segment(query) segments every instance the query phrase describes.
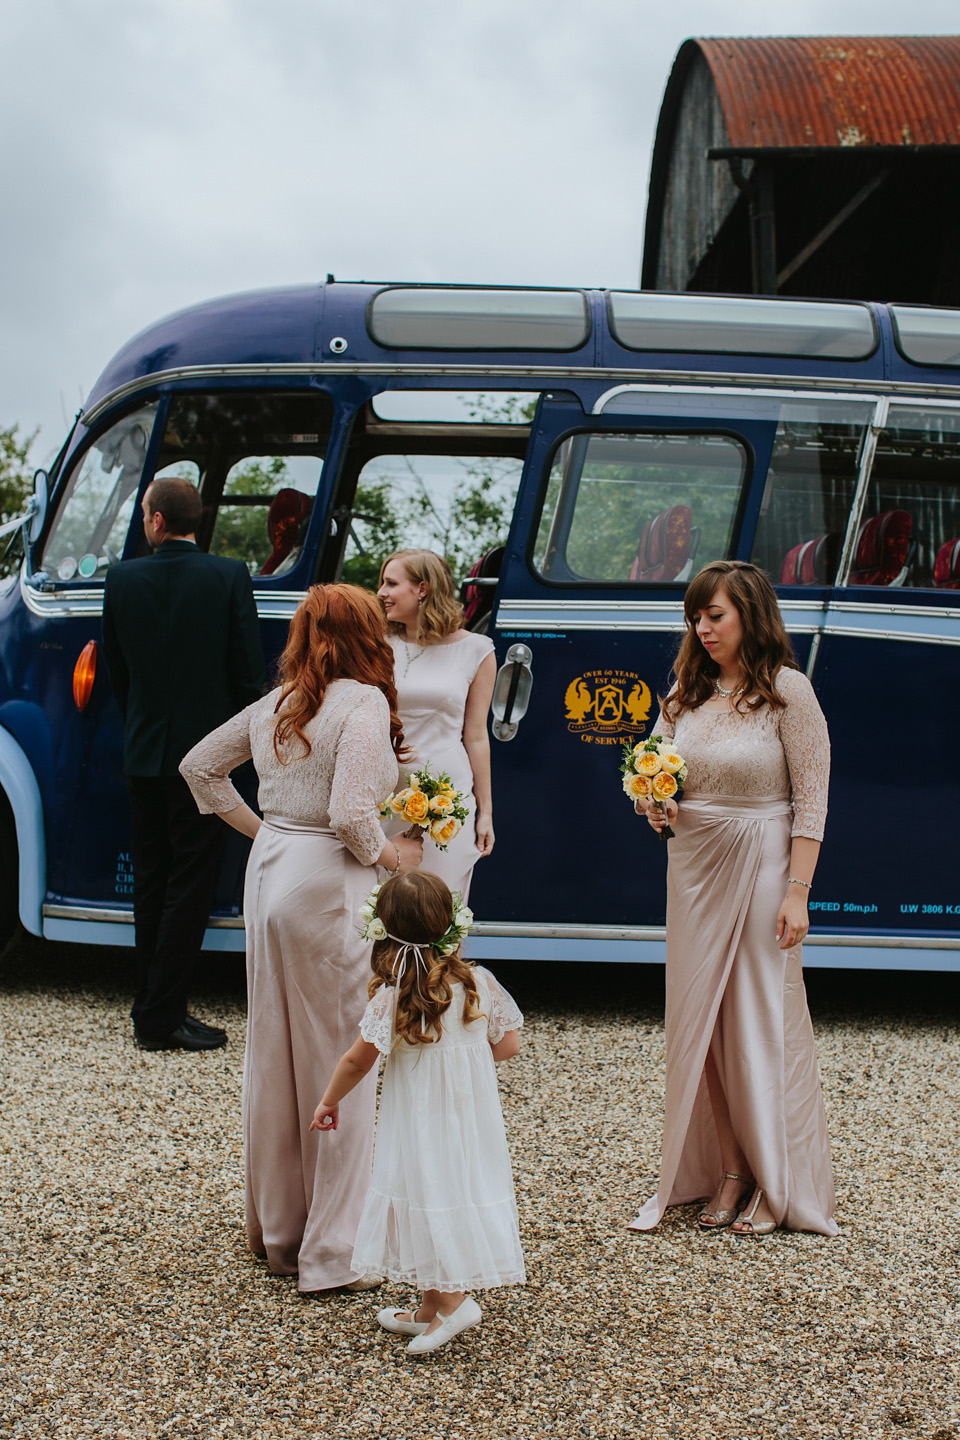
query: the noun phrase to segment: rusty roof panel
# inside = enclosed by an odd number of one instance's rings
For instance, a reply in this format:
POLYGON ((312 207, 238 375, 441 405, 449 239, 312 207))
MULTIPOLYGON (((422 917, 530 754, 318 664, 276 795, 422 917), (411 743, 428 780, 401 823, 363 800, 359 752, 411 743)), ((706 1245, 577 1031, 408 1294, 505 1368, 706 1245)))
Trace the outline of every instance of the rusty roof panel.
POLYGON ((700 39, 696 41, 711 69, 733 149, 885 147, 960 145, 960 36, 862 37, 820 37, 700 39))

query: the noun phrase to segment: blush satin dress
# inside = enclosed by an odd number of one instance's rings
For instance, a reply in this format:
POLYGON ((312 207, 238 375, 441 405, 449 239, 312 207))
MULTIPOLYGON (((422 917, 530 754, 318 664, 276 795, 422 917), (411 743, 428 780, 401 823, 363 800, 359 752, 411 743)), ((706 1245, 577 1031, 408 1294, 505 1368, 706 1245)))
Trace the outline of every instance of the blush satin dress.
MULTIPOLYGON (((414 755, 404 768, 412 772, 428 763, 433 776, 446 771, 457 789, 463 792, 469 813, 461 831, 445 850, 440 850, 428 836, 424 840, 422 869, 440 876, 452 891, 458 891, 467 902, 474 865, 479 857, 475 834, 476 801, 473 792, 473 772, 462 740, 467 696, 482 661, 495 650, 488 637, 468 632, 453 641, 423 647, 392 633, 388 638, 394 651, 398 705, 406 743, 414 755)), ((405 828, 401 821, 384 823, 384 832, 391 837, 405 828)))
POLYGON ((723 1170, 703 1066, 711 1043, 736 1133, 757 1186, 762 1188, 780 1227, 836 1235, 834 1182, 815 1045, 802 974, 802 946, 781 951, 775 935, 778 912, 786 892, 792 835, 822 840, 829 774, 829 739, 825 720, 808 679, 797 670, 781 669, 776 684, 787 706, 742 712, 702 707, 682 712, 674 726, 661 715, 655 730, 672 739, 690 767, 668 851, 665 1123, 659 1186, 629 1228, 653 1229, 667 1206, 692 1202, 713 1194, 723 1170))

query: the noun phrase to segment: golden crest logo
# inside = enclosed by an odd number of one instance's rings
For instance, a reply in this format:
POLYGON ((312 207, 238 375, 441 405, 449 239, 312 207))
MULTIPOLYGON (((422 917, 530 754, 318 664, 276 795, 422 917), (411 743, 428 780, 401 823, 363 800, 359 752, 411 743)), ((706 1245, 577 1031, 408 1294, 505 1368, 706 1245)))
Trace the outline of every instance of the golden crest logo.
POLYGON ((649 687, 635 672, 611 669, 587 672, 571 681, 565 693, 565 708, 568 731, 579 736, 586 743, 615 744, 628 737, 642 735, 646 732, 652 697, 649 687))

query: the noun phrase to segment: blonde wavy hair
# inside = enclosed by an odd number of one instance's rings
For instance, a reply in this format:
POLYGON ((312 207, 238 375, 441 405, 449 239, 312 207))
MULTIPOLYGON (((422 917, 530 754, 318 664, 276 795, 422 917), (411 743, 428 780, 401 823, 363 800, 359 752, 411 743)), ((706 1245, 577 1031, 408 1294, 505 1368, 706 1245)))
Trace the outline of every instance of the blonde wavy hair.
POLYGON ((367 986, 369 999, 382 987, 397 985, 395 1032, 398 1039, 414 1045, 436 1043, 442 1034, 442 1018, 453 1000, 452 983, 460 981, 464 988, 463 1024, 482 1017, 473 967, 458 951, 442 957, 434 947, 453 922, 453 896, 443 881, 431 873, 413 869, 388 879, 378 891, 375 912, 390 933, 387 939, 374 942, 371 959, 373 975, 367 986), (409 959, 397 983, 394 974, 397 956, 406 943, 420 946, 427 969, 425 978, 413 961, 409 959))
MULTIPOLYGON (((463 607, 457 599, 452 571, 444 558, 429 550, 421 549, 401 549, 386 557, 381 566, 378 587, 382 586, 387 565, 398 560, 413 584, 426 586, 426 594, 418 612, 416 643, 426 646, 454 633, 462 627, 464 616, 463 607)), ((390 622, 387 627, 389 632, 402 633, 405 626, 390 622)))

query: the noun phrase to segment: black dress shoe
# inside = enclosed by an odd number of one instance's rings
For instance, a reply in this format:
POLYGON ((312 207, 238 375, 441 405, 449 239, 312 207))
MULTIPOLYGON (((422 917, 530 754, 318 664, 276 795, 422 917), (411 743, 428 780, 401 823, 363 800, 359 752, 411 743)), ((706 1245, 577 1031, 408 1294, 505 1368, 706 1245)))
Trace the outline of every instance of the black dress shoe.
POLYGON ((225 1029, 221 1027, 209 1025, 192 1015, 188 1014, 185 1019, 193 1027, 205 1033, 226 1037, 227 1033, 225 1029))
POLYGON ((135 1042, 139 1048, 151 1051, 182 1049, 192 1051, 203 1051, 219 1048, 226 1044, 226 1034, 222 1032, 210 1032, 207 1028, 201 1029, 187 1017, 176 1029, 166 1036, 160 1037, 145 1035, 134 1028, 135 1042))

